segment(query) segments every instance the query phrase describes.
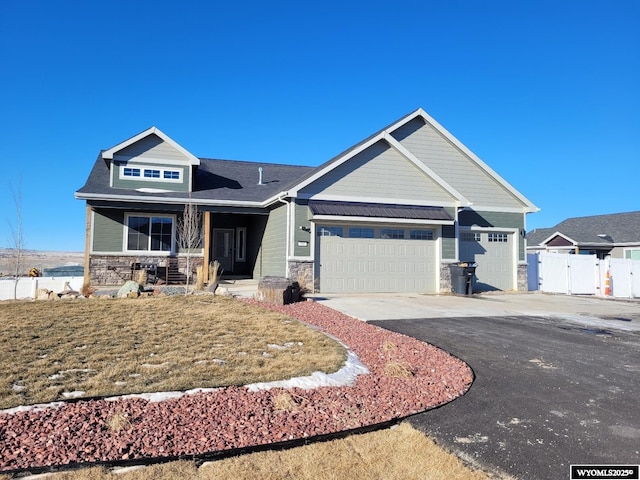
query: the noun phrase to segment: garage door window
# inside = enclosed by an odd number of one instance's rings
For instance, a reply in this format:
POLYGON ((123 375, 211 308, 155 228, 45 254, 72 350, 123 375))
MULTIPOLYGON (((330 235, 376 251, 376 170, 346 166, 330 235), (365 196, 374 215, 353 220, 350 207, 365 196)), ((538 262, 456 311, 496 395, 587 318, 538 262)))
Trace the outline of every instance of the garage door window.
POLYGON ((491 242, 505 243, 508 242, 508 235, 505 233, 489 233, 488 236, 488 241, 491 242))
POLYGON ((480 233, 470 232, 462 232, 460 236, 461 241, 468 242, 477 242, 481 241, 481 235, 480 233))
POLYGON ((317 236, 321 237, 322 236, 335 236, 342 237, 343 235, 343 231, 342 227, 319 227, 317 231, 317 236))
POLYGON ((403 229, 382 229, 381 232, 381 238, 386 239, 404 239, 405 237, 405 233, 403 229))
POLYGON ((432 230, 410 230, 410 234, 409 238, 412 240, 433 240, 434 236, 432 230))
POLYGON ((352 238, 374 238, 374 230, 375 229, 371 228, 353 227, 355 228, 349 228, 349 237, 352 238))

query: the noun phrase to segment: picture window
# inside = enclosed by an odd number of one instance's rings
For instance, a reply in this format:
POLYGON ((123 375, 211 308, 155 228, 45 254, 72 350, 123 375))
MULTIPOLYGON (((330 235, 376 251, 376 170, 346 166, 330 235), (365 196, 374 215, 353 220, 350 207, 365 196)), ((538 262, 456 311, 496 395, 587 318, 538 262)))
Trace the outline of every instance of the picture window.
POLYGON ((172 252, 173 227, 173 217, 164 217, 131 215, 127 219, 127 250, 132 251, 141 251, 172 252))

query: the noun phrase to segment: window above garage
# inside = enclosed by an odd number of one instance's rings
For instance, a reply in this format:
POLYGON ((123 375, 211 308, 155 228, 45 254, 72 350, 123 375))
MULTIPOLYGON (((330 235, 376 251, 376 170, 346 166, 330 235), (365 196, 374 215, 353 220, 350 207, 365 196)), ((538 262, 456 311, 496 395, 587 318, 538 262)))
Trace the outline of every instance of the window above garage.
POLYGON ((388 227, 345 225, 346 226, 326 225, 317 225, 315 234, 319 237, 339 237, 355 239, 376 239, 399 240, 434 240, 437 235, 434 229, 419 229, 400 226, 388 227))

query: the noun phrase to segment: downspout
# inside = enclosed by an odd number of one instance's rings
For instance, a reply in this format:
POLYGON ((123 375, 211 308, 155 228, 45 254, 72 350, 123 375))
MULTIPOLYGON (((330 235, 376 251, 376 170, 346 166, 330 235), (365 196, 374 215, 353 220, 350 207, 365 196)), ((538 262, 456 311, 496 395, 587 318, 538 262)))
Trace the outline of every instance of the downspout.
POLYGON ((288 276, 288 263, 290 247, 289 245, 290 243, 290 203, 284 200, 288 194, 288 192, 283 192, 282 196, 278 197, 277 200, 287 206, 286 217, 286 226, 285 249, 285 276, 288 276))

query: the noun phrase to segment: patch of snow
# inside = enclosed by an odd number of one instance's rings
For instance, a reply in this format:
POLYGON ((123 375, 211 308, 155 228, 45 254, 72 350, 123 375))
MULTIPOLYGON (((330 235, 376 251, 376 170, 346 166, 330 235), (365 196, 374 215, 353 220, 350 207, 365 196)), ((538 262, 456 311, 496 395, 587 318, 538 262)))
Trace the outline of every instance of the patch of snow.
POLYGON ((61 394, 66 398, 69 399, 84 397, 85 393, 84 391, 76 391, 68 392, 66 391, 61 394))
POLYGON ((54 374, 48 377, 48 379, 53 380, 57 380, 63 378, 65 375, 75 373, 86 373, 95 372, 95 370, 93 369, 69 369, 67 370, 60 371, 56 374, 54 374))
POLYGON ((52 402, 45 404, 38 404, 34 405, 20 406, 4 410, 0 410, 0 414, 6 414, 11 415, 22 412, 36 412, 43 411, 49 409, 54 409, 63 407, 67 402, 52 402))
POLYGON ((152 364, 146 363, 141 365, 142 367, 147 368, 158 368, 167 366, 171 363, 167 362, 163 362, 165 363, 157 364, 152 364))
POLYGON ((27 387, 22 385, 14 384, 12 386, 12 390, 16 392, 20 392, 25 390, 27 387))
POLYGON ((178 399, 184 396, 200 393, 207 393, 219 390, 221 388, 198 388, 186 391, 158 392, 126 395, 122 396, 117 396, 105 398, 106 401, 116 401, 122 399, 130 399, 139 398, 144 399, 152 403, 154 403, 172 399, 178 399))
POLYGON ((144 193, 166 193, 170 192, 170 190, 154 188, 139 188, 135 190, 144 193))
POLYGON ((353 385, 358 375, 364 374, 368 374, 369 370, 362 364, 356 354, 348 350, 347 359, 344 366, 336 372, 329 374, 317 371, 309 376, 292 378, 287 380, 257 383, 246 385, 247 389, 252 392, 279 387, 282 388, 289 388, 298 387, 304 389, 311 389, 326 386, 348 386, 353 385))

